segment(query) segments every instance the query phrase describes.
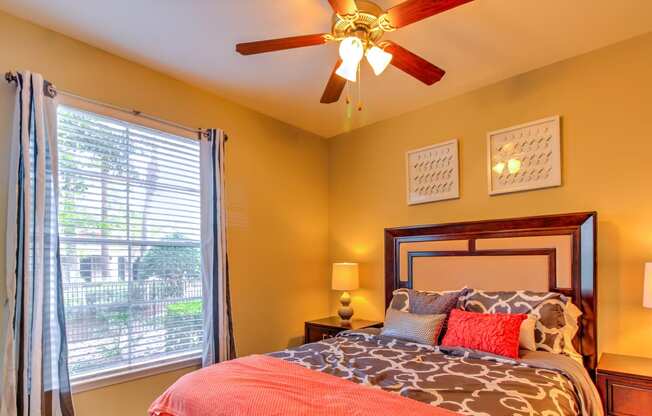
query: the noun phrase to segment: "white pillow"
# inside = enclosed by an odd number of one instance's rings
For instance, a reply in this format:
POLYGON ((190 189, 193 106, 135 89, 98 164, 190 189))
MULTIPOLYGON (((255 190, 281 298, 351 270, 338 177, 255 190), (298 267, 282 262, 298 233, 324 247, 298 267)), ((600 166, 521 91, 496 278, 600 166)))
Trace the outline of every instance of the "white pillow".
POLYGON ((535 351, 537 350, 535 338, 535 328, 537 321, 537 317, 534 315, 528 315, 527 318, 521 324, 519 336, 519 344, 520 348, 529 350, 530 351, 535 351))

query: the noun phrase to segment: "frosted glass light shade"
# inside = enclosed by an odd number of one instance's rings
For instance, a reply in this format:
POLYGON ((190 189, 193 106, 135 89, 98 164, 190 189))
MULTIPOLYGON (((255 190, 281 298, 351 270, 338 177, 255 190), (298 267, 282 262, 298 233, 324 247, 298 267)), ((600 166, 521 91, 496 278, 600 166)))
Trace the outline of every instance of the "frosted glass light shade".
POLYGON ((340 58, 342 59, 342 64, 337 68, 336 73, 339 76, 349 81, 353 82, 357 82, 357 73, 359 64, 364 55, 364 46, 361 40, 356 37, 347 37, 340 42, 339 51, 340 58))
POLYGON ((364 46, 362 42, 359 38, 351 36, 346 38, 341 41, 339 48, 339 54, 341 58, 345 63, 356 64, 356 65, 360 62, 363 57, 364 53, 364 46))
POLYGON ((644 288, 643 289, 643 306, 646 308, 652 308, 652 261, 645 264, 644 288))
POLYGON ((332 270, 332 289, 346 291, 358 289, 359 285, 358 263, 333 263, 332 270))
POLYGON ((358 63, 353 64, 345 61, 337 68, 336 73, 337 75, 349 81, 353 82, 357 82, 357 77, 358 63))
POLYGON ((367 60, 372 68, 374 72, 377 76, 381 74, 387 67, 390 63, 393 57, 393 55, 384 51, 380 48, 375 46, 367 51, 366 56, 367 60))

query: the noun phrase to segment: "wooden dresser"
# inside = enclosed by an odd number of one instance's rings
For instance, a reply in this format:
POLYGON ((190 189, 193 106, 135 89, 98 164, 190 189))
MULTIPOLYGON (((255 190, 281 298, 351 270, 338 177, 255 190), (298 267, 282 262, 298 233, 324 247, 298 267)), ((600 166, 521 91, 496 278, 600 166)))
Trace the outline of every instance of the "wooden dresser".
POLYGON ((599 362, 597 373, 597 384, 604 406, 606 416, 647 416, 652 415, 652 359, 611 354, 603 354, 599 362))
POLYGON ((343 326, 339 317, 335 316, 327 318, 305 322, 305 343, 317 342, 327 338, 333 337, 339 333, 346 330, 368 328, 373 327, 382 328, 382 322, 357 319, 353 319, 350 326, 343 326))

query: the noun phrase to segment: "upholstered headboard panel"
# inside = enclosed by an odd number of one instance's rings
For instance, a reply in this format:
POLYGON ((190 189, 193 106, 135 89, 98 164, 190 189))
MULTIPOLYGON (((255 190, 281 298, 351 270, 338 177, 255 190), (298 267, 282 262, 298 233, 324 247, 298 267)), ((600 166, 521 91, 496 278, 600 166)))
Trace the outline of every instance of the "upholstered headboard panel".
POLYGON ((576 213, 511 219, 421 226, 385 229, 386 263, 386 306, 391 301, 392 291, 398 288, 412 288, 422 290, 454 290, 465 286, 488 290, 524 290, 560 292, 570 297, 583 313, 578 334, 574 341, 576 349, 583 355, 587 369, 594 371, 597 357, 595 280, 595 261, 596 213, 576 213))

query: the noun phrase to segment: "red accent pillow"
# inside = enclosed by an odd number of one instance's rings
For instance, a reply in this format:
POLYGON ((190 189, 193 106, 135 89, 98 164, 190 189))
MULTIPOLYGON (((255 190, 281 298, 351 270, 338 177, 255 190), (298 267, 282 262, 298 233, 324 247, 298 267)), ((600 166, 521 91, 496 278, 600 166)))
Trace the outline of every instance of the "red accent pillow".
POLYGON ((453 309, 448 320, 448 329, 440 345, 444 346, 468 348, 516 359, 519 354, 519 336, 521 323, 527 318, 527 314, 486 314, 453 309))

